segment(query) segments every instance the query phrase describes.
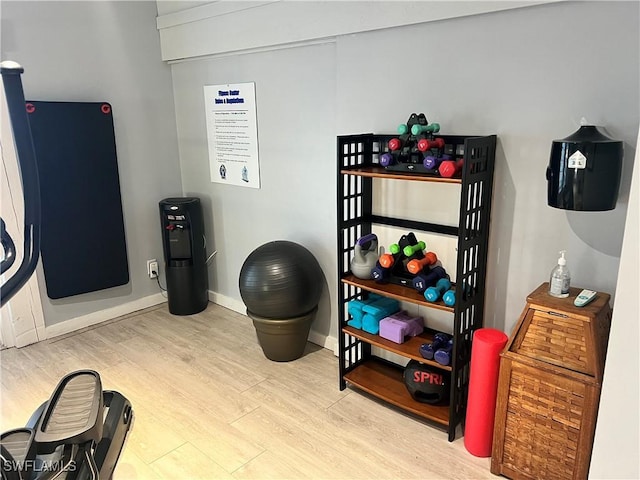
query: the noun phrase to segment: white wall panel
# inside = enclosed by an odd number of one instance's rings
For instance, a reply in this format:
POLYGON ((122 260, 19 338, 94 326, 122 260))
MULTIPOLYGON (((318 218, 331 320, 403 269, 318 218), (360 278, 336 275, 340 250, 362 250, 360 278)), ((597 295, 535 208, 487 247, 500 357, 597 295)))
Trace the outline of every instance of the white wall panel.
POLYGON ((550 2, 545 1, 342 1, 221 1, 193 6, 187 1, 184 9, 176 10, 174 5, 165 9, 163 1, 158 1, 159 16, 157 22, 161 40, 163 60, 169 61, 314 40, 337 36, 497 11, 550 2))

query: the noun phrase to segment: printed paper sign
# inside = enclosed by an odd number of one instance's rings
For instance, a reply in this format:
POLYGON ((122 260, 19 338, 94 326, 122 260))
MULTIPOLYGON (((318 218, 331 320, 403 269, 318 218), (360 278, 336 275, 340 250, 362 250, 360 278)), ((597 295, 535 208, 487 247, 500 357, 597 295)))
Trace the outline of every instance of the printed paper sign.
POLYGON ((254 188, 260 188, 257 130, 255 93, 255 83, 246 83, 204 86, 204 95, 211 181, 215 182, 254 188))

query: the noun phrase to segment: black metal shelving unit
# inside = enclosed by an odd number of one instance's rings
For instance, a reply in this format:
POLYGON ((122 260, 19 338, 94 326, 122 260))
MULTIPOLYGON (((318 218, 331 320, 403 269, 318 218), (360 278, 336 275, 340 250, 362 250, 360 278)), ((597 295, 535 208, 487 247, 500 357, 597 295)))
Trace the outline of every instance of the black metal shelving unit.
POLYGON ((357 134, 337 138, 337 187, 338 273, 340 390, 350 385, 366 392, 447 431, 449 441, 455 440, 456 426, 464 427, 473 331, 483 326, 488 241, 496 142, 496 136, 454 136, 438 135, 448 144, 464 148, 464 163, 461 178, 442 178, 438 176, 390 171, 379 165, 379 158, 387 149, 387 143, 394 135, 357 134), (371 232, 375 224, 403 228, 409 231, 431 232, 457 237, 456 305, 450 308, 441 302, 431 303, 413 289, 392 284, 379 284, 372 280, 361 280, 350 274, 349 265, 357 239, 371 232), (370 292, 428 307, 447 311, 452 314, 454 343, 451 366, 445 367, 421 358, 418 349, 420 344, 431 341, 433 332, 427 330, 421 336, 399 345, 379 337, 347 326, 349 300, 366 298, 370 292), (461 185, 459 223, 457 227, 377 215, 372 212, 373 178, 424 182, 427 189, 430 182, 448 183, 461 185), (372 354, 372 345, 451 372, 450 402, 448 406, 435 406, 414 401, 407 391, 402 378, 402 368, 372 354))

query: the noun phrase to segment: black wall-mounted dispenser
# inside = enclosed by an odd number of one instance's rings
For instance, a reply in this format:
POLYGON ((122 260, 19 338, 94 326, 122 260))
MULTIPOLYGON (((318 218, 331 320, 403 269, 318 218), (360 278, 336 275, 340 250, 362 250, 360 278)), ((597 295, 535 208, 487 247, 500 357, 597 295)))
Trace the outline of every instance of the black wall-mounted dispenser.
POLYGON ((615 209, 621 177, 623 154, 623 143, 612 139, 603 134, 594 126, 583 126, 565 139, 553 141, 546 175, 548 186, 548 205, 556 208, 579 211, 602 211, 615 209))
POLYGON ((162 232, 169 312, 176 315, 188 315, 198 313, 206 308, 208 301, 208 280, 206 260, 206 245, 203 216, 200 200, 194 197, 166 198, 159 203, 162 232))

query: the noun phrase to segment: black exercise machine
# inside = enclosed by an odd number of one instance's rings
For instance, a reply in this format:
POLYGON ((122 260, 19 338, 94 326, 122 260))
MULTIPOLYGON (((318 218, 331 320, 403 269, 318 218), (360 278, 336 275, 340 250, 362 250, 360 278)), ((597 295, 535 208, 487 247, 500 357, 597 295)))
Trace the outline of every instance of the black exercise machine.
MULTIPOLYGON (((48 401, 42 404, 33 414, 25 427, 0 434, 0 470, 2 480, 46 480, 63 479, 67 480, 110 479, 133 421, 133 411, 130 403, 120 392, 103 390, 99 374, 91 370, 80 370, 67 375, 61 380, 48 401)), ((23 259, 18 269, 0 288, 0 305, 4 306, 22 287, 34 272, 40 253, 40 195, 37 165, 21 80, 23 68, 15 62, 5 61, 0 66, 14 138, 23 188, 25 218, 23 259)), ((0 219, 0 240, 4 253, 0 266, 0 273, 4 274, 11 268, 16 258, 15 244, 6 230, 4 221, 0 219)))
POLYGON ((3 480, 51 480, 60 478, 65 480, 104 479, 111 478, 133 419, 133 413, 130 402, 120 393, 113 391, 103 391, 99 374, 91 370, 81 370, 66 375, 60 382, 49 399, 36 410, 25 427, 4 432, 0 437, 3 480))

